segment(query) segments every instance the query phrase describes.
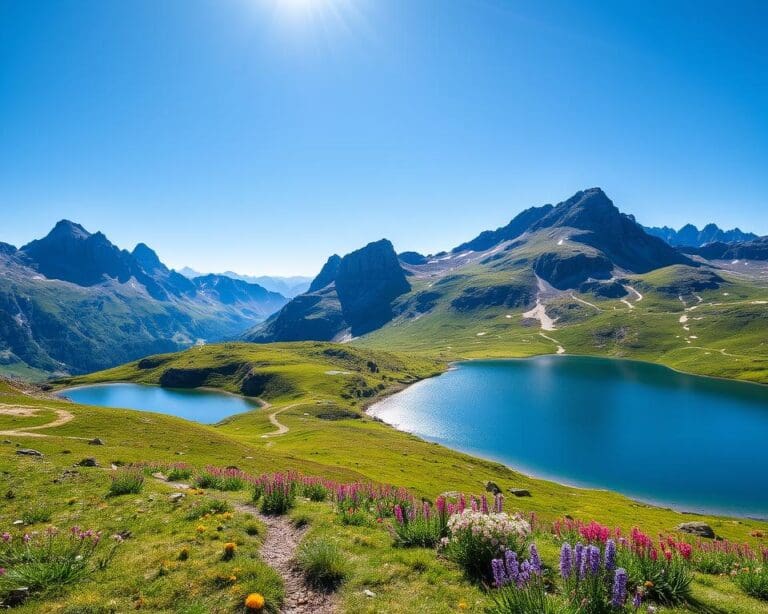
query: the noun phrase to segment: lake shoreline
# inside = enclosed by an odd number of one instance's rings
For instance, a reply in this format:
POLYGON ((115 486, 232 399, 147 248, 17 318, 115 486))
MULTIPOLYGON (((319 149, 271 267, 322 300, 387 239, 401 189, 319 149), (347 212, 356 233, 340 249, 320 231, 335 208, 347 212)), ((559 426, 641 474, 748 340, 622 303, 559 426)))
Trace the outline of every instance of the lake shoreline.
POLYGON ((615 493, 646 506, 693 516, 714 516, 762 521, 768 520, 768 513, 722 508, 715 505, 677 503, 672 501, 635 494, 612 487, 606 487, 562 476, 555 473, 533 469, 524 462, 512 461, 508 458, 474 448, 471 444, 459 445, 436 436, 431 437, 387 420, 382 416, 382 406, 391 401, 392 397, 461 368, 464 364, 529 362, 545 359, 577 359, 604 361, 611 363, 624 362, 664 370, 670 373, 692 378, 722 382, 732 385, 746 384, 745 389, 753 385, 758 389, 768 388, 766 384, 756 382, 696 374, 679 370, 663 364, 641 360, 588 355, 571 355, 539 354, 525 357, 477 358, 451 361, 446 370, 429 378, 425 378, 375 400, 365 407, 364 411, 367 416, 396 430, 418 438, 426 442, 439 445, 467 455, 500 464, 529 478, 547 481, 578 490, 615 493))

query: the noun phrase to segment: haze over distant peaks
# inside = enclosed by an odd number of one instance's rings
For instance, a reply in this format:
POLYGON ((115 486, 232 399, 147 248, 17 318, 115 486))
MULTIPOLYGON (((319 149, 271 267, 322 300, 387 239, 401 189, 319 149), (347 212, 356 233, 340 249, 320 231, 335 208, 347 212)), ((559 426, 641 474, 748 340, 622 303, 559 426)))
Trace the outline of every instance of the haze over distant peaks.
POLYGON ((713 242, 732 243, 756 240, 759 236, 750 232, 744 232, 737 228, 729 230, 722 230, 715 224, 709 223, 700 231, 695 225, 687 224, 677 230, 666 226, 662 227, 645 227, 645 232, 662 239, 672 246, 679 247, 683 246, 694 247, 700 247, 713 242))

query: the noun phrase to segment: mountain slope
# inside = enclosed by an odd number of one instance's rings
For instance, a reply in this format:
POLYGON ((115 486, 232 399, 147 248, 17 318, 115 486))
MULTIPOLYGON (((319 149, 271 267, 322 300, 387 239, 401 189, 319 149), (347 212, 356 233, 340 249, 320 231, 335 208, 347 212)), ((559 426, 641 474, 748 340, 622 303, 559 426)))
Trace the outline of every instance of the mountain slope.
MULTIPOLYGON (((327 273, 340 264, 333 257, 309 293, 294 299, 269 321, 249 332, 245 339, 255 341, 321 339, 347 340, 355 336, 355 345, 421 352, 452 358, 492 356, 519 356, 551 352, 630 356, 661 362, 694 372, 768 381, 768 355, 760 339, 768 311, 768 269, 710 261, 698 255, 690 257, 645 232, 632 216, 622 214, 601 189, 583 190, 557 205, 531 208, 500 229, 484 233, 450 251, 428 256, 403 251, 398 267, 405 272, 409 290, 384 296, 381 304, 369 303, 365 310, 381 307, 385 315, 375 328, 352 331, 339 292, 338 279, 329 284, 327 273), (749 359, 752 368, 744 370, 743 361, 749 359), (528 227, 518 221, 525 218, 531 221, 528 227)), ((363 275, 344 289, 362 290, 363 275)))
POLYGON ((92 234, 78 224, 63 219, 48 235, 17 250, 5 243, 0 251, 0 371, 15 373, 82 372, 101 368, 154 352, 176 350, 204 340, 216 340, 235 336, 284 305, 286 298, 255 285, 214 276, 191 280, 167 268, 149 247, 141 243, 131 252, 119 249, 101 233, 92 234))
POLYGON ((385 239, 370 244, 341 258, 335 254, 329 259, 311 285, 308 293, 295 298, 278 313, 263 324, 246 333, 245 339, 259 342, 309 340, 323 341, 364 334, 381 327, 395 316, 392 306, 394 299, 410 290, 410 286, 391 243, 385 239))

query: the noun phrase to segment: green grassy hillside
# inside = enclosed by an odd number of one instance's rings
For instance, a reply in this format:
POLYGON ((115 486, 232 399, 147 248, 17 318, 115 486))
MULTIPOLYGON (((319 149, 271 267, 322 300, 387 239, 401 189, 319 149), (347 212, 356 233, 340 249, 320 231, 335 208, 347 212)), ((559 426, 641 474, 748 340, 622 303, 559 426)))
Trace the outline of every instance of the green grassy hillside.
MULTIPOLYGON (((255 520, 243 511, 228 518, 211 515, 198 535, 197 523, 186 519, 195 499, 190 494, 180 507, 168 502, 172 487, 148 478, 141 494, 105 498, 113 466, 133 462, 173 463, 181 461, 199 469, 206 465, 234 466, 254 474, 287 470, 343 481, 369 481, 407 487, 413 495, 432 498, 445 491, 481 493, 487 480, 495 481, 504 491, 511 487, 529 489, 532 497, 506 499, 505 509, 536 514, 544 524, 566 515, 623 527, 641 526, 649 534, 671 531, 691 516, 635 502, 614 493, 571 488, 525 476, 509 468, 430 444, 367 417, 362 411, 366 404, 406 384, 442 371, 445 363, 334 344, 304 343, 267 345, 221 344, 145 359, 118 368, 61 382, 65 385, 121 380, 156 384, 170 377, 231 392, 256 391, 271 407, 235 416, 216 426, 205 426, 146 412, 87 407, 22 392, 6 384, 0 391, 2 407, 40 408, 27 417, 5 416, 2 426, 6 443, 0 446, 1 490, 13 494, 4 501, 0 521, 4 527, 39 507, 47 508, 48 522, 64 528, 72 524, 100 528, 106 532, 131 531, 108 568, 79 583, 32 600, 20 611, 81 612, 123 612, 138 606, 148 611, 207 612, 237 612, 245 593, 259 589, 275 603, 280 601, 280 581, 258 562, 261 537, 249 538, 246 527, 255 520), (56 418, 64 410, 74 417, 61 426, 34 431, 45 436, 35 438, 11 431, 56 418), (222 542, 230 540, 239 543, 239 566, 221 560, 222 542), (17 456, 18 446, 32 447, 44 454, 43 458, 17 456), (92 456, 102 468, 77 467, 71 475, 72 464, 92 456), (288 430, 276 435, 270 415, 288 430), (183 547, 194 553, 185 562, 177 560, 183 547), (89 445, 89 438, 103 439, 103 446, 89 445)), ((306 538, 330 537, 355 564, 339 593, 339 612, 451 612, 462 606, 481 612, 489 597, 478 586, 464 579, 455 565, 424 549, 395 549, 385 524, 343 525, 328 503, 301 502, 293 514, 310 524, 306 538)), ((693 594, 707 607, 690 610, 704 612, 764 612, 767 606, 741 594, 727 578, 696 576, 693 594)), ((725 538, 759 544, 758 532, 768 530, 766 522, 699 516, 725 538)), ((248 492, 222 493, 207 490, 198 500, 225 499, 238 505, 247 503, 248 492)), ((541 536, 546 560, 555 565, 556 546, 541 536)))

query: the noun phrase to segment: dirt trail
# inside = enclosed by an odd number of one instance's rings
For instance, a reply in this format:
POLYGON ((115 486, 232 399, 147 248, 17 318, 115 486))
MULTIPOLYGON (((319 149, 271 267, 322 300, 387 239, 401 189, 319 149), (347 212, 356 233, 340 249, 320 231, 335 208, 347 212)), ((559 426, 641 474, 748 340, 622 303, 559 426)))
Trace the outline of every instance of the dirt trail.
POLYGON ((302 404, 300 403, 295 403, 281 408, 269 414, 268 418, 271 424, 276 427, 276 430, 272 432, 264 434, 260 437, 265 438, 279 436, 289 432, 289 428, 277 420, 277 414, 302 404))
MULTIPOLYGON (((39 410, 49 410, 54 412, 57 416, 54 420, 42 425, 23 427, 0 431, 0 436, 21 436, 41 438, 53 436, 47 434, 29 431, 35 431, 57 427, 66 424, 74 419, 74 414, 66 410, 49 407, 39 406, 27 406, 0 404, 0 415, 24 416, 27 417, 35 415, 39 410)), ((87 439, 79 437, 66 437, 73 439, 87 439)))
MULTIPOLYGON (((234 503, 234 509, 257 518, 266 525, 267 531, 260 549, 260 555, 263 561, 278 572, 284 582, 285 598, 280 614, 333 614, 336 610, 336 598, 334 594, 319 591, 306 583, 303 575, 294 562, 296 551, 308 527, 297 528, 287 516, 272 516, 263 514, 253 505, 242 503, 234 503)), ((170 482, 157 475, 157 479, 178 490, 188 490, 190 485, 178 482, 170 482)))
POLYGON ((336 609, 334 594, 316 590, 305 582, 303 574, 296 566, 294 560, 296 550, 307 528, 296 528, 287 516, 271 516, 262 514, 256 507, 246 504, 236 504, 234 508, 241 512, 253 515, 267 526, 267 533, 261 548, 261 556, 265 563, 277 571, 283 579, 285 590, 285 600, 281 609, 281 614, 332 614, 336 609))

